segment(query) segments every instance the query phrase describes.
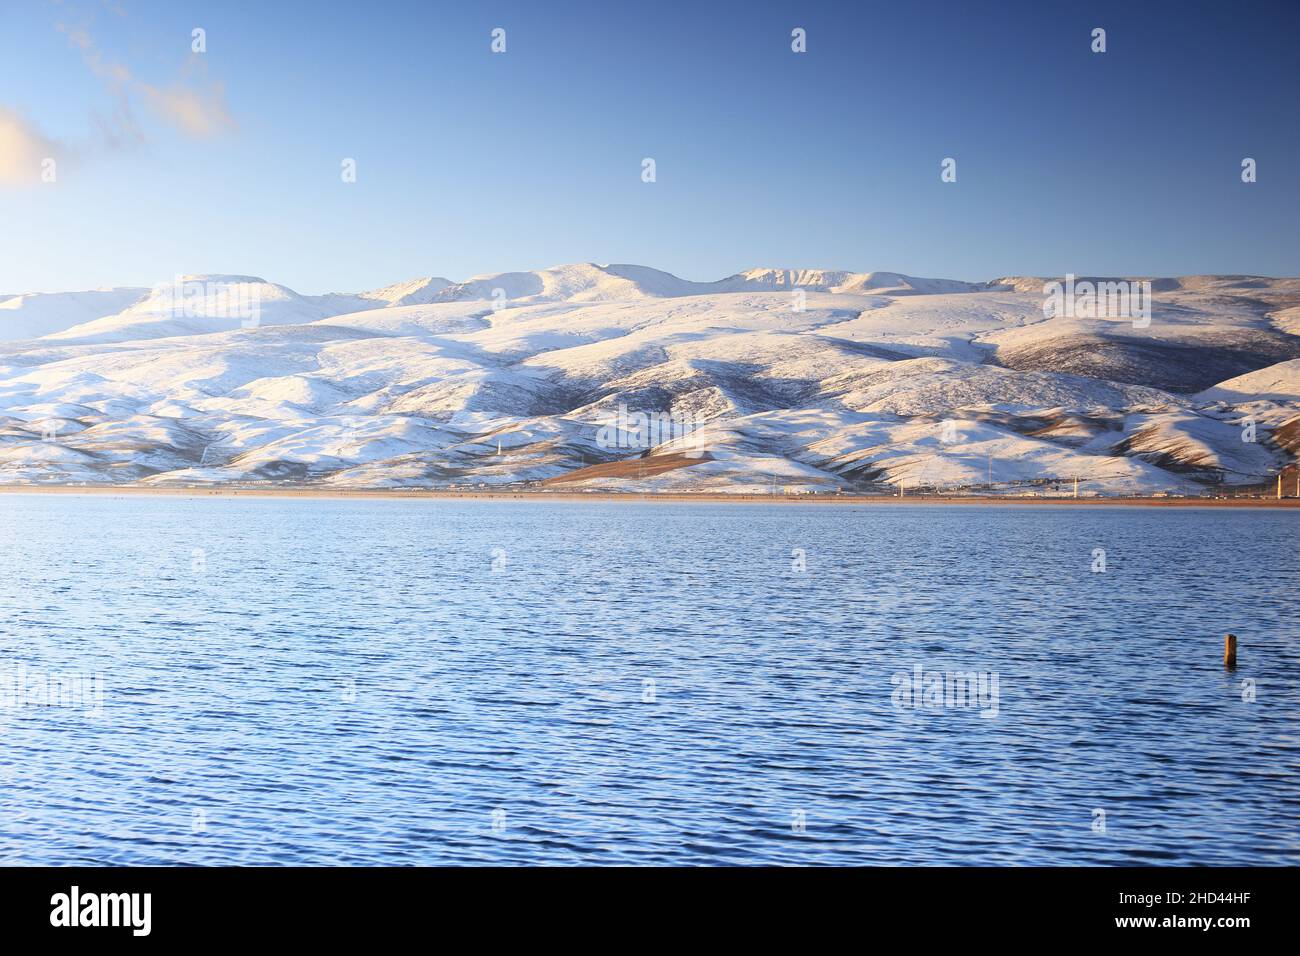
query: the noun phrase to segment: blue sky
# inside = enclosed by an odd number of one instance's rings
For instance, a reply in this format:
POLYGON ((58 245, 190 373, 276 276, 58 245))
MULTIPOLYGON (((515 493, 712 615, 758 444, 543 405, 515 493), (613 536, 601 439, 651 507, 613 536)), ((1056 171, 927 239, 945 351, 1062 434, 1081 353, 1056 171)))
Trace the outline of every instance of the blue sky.
POLYGON ((451 278, 579 261, 643 263, 702 280, 757 266, 822 267, 976 279, 1012 274, 1300 273, 1300 5, 1292 3, 836 3, 832 2, 478 3, 136 2, 132 0, 8 0, 0 13, 0 151, 10 149, 9 168, 51 151, 58 163, 56 183, 0 182, 0 293, 151 284, 185 272, 256 274, 306 292, 360 290, 430 273, 451 278), (808 53, 790 52, 791 28, 807 29, 808 53), (957 183, 940 182, 940 160, 957 159, 957 183), (207 30, 207 53, 190 53, 192 28, 207 30), (489 52, 492 28, 506 29, 507 53, 489 52), (1258 182, 1241 183, 1240 161, 1257 159, 1258 182), (1090 52, 1090 31, 1107 29, 1107 53, 1090 52), (657 182, 641 182, 642 158, 657 160, 657 182), (340 181, 343 158, 357 160, 357 182, 340 181))

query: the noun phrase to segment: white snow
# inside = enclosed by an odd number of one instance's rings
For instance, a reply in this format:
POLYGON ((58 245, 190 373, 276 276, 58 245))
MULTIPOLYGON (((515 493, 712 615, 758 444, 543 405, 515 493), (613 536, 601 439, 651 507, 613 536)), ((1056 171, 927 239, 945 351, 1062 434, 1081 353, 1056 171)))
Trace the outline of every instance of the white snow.
MULTIPOLYGON (((928 488, 1013 494, 1081 480, 1083 493, 1197 493, 1210 482, 1260 482, 1290 458, 1269 436, 1300 409, 1300 337, 1291 334, 1300 280, 1203 276, 1154 280, 1155 310, 1149 328, 1114 319, 1044 318, 1042 278, 1016 277, 973 283, 872 272, 763 267, 710 282, 692 282, 645 266, 580 264, 486 275, 459 282, 426 277, 367 292, 308 296, 254 276, 189 276, 183 281, 257 300, 258 320, 249 324, 217 297, 179 306, 167 289, 120 289, 0 298, 0 482, 59 481, 181 483, 278 480, 347 486, 494 485, 554 478, 588 465, 633 458, 644 449, 601 447, 597 430, 622 410, 678 416, 707 455, 659 474, 587 478, 562 486, 637 490, 814 491, 928 488), (1257 423, 1258 442, 1241 441, 1246 418, 1257 423)), ((685 447, 667 437, 651 454, 671 454, 685 447)))
POLYGON ((141 288, 117 288, 93 291, 47 294, 32 294, 0 297, 0 342, 36 338, 62 331, 72 326, 117 314, 148 295, 149 290, 141 288))

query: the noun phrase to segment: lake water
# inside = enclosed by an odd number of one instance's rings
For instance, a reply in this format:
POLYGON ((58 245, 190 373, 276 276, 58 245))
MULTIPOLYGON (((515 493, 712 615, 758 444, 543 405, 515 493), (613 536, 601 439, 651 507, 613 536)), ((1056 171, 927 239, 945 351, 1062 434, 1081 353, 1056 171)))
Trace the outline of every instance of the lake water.
POLYGON ((1124 508, 719 505, 3 495, 0 506, 0 864, 761 864, 1300 864, 1300 512, 1124 508), (1222 668, 1222 633, 1231 629, 1241 640, 1237 672, 1222 668))

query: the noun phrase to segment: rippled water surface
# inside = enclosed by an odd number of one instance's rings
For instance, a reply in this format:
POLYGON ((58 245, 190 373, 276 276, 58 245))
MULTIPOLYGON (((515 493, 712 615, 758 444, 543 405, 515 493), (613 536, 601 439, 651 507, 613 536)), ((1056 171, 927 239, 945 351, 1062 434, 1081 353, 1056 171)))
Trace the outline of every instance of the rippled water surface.
POLYGON ((1157 509, 782 506, 0 495, 0 675, 11 689, 0 708, 0 862, 26 864, 899 863, 1300 863, 1300 512, 1157 509), (997 706, 899 708, 895 677, 916 671, 997 675, 997 706), (32 679, 100 676, 102 695, 33 697, 32 679), (1242 641, 1237 672, 1222 668, 1222 633, 1231 629, 1242 641))

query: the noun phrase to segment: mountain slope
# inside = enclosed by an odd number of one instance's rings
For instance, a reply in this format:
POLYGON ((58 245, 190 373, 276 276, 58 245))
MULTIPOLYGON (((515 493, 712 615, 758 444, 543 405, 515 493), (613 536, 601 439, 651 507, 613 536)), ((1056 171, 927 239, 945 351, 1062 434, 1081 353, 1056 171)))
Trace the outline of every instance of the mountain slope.
POLYGON ((1193 493, 1222 484, 1257 484, 1292 460, 1300 414, 1300 337, 1291 333, 1300 280, 1204 276, 1154 280, 1152 322, 1051 316, 1044 312, 1043 280, 1015 276, 983 283, 816 269, 754 269, 712 282, 694 282, 643 266, 581 263, 528 272, 493 273, 461 282, 423 278, 368 292, 305 296, 257 277, 186 276, 180 286, 9 298, 0 307, 0 482, 181 483, 283 481, 334 486, 438 486, 549 481, 548 487, 725 490, 938 489, 1016 493, 1082 483, 1084 493, 1193 493))
POLYGON ((12 341, 39 337, 62 331, 73 326, 117 314, 148 295, 149 290, 142 288, 116 288, 95 291, 48 294, 32 294, 0 297, 0 341, 12 341))

